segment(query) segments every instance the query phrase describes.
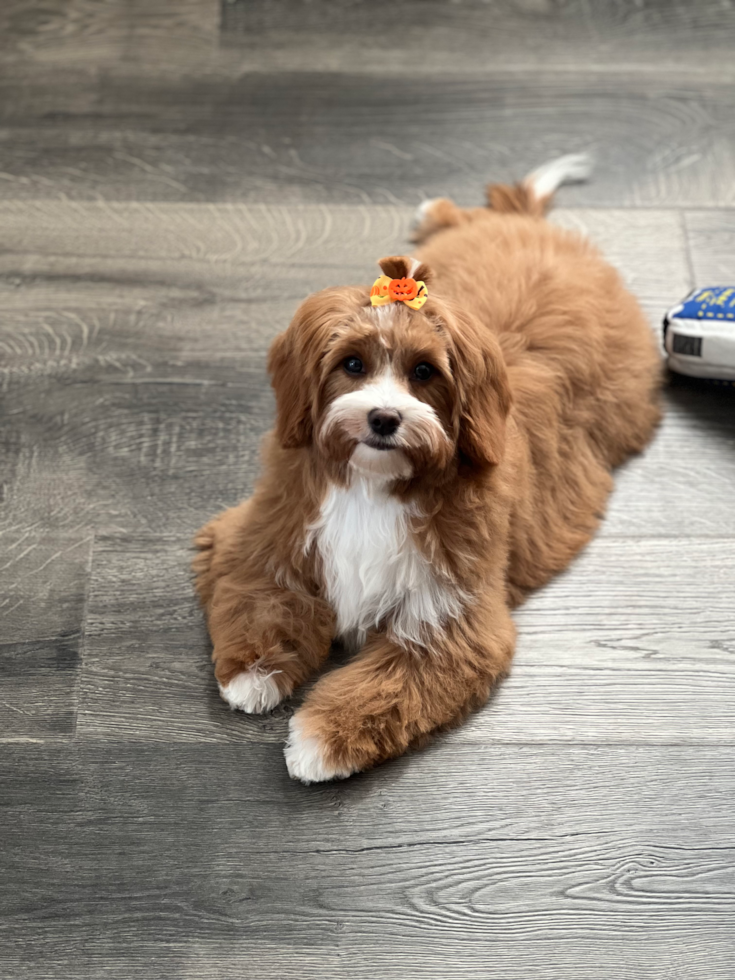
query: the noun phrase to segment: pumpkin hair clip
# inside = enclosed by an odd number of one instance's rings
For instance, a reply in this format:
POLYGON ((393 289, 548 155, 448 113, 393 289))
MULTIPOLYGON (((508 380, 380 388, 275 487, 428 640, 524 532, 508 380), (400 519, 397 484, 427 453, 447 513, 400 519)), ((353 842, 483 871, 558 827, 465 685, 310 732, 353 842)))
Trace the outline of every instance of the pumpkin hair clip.
POLYGON ((409 277, 395 278, 385 275, 380 275, 375 281, 371 289, 370 302, 373 307, 378 307, 396 302, 402 302, 411 309, 418 310, 423 306, 429 296, 425 283, 409 277))

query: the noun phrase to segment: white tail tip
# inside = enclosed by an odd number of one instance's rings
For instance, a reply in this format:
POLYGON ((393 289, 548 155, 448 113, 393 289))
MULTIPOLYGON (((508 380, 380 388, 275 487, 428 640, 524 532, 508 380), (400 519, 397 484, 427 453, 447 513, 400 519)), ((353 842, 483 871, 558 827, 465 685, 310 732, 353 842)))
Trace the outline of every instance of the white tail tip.
POLYGON ((548 198, 563 184, 583 182, 589 178, 594 168, 594 162, 590 154, 582 153, 580 154, 569 154, 550 161, 538 168, 526 177, 523 182, 528 188, 532 190, 537 199, 542 200, 548 198))

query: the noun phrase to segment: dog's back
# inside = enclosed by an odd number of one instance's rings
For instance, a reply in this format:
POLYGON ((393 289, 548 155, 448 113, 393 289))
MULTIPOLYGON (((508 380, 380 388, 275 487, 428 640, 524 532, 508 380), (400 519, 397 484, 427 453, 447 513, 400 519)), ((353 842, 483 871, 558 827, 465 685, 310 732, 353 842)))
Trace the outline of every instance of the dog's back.
POLYGON ((505 356, 513 398, 511 422, 516 492, 508 589, 516 601, 564 567, 589 538, 602 515, 611 485, 610 469, 647 444, 659 418, 660 355, 645 316, 617 273, 586 238, 542 220, 557 187, 569 175, 581 177, 585 169, 582 158, 571 157, 550 163, 515 186, 493 185, 488 189, 489 208, 462 211, 446 200, 424 208, 424 242, 417 256, 433 271, 436 291, 462 305, 497 336, 505 356))

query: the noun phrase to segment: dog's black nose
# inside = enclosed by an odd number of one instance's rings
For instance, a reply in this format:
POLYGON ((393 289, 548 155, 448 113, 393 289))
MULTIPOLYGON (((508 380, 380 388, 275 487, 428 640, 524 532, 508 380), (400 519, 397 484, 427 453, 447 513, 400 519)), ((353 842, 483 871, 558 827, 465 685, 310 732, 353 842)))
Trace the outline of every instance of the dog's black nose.
POLYGON ((388 409, 372 409, 368 415, 368 422, 373 432, 378 435, 386 437, 393 435, 398 428, 401 422, 401 416, 397 411, 388 409))

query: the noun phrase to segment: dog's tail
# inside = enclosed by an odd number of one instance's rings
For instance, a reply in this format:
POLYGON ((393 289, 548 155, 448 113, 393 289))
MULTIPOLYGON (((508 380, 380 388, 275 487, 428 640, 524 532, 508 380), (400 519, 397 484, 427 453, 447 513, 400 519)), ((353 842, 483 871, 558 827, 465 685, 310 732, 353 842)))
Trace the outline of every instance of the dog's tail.
POLYGON ((501 213, 514 213, 542 217, 551 205, 556 190, 563 184, 583 182, 591 175, 593 168, 593 159, 587 154, 568 154, 548 162, 535 170, 515 185, 492 184, 487 187, 488 206, 501 213))

